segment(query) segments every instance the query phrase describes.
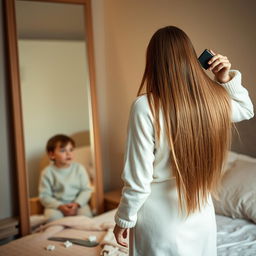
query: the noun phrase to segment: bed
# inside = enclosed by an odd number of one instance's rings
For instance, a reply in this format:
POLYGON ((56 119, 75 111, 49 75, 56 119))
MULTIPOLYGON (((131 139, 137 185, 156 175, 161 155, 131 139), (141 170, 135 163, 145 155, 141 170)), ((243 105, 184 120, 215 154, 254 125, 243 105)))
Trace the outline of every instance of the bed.
POLYGON ((43 226, 39 228, 38 232, 13 241, 0 247, 0 255, 11 255, 9 256, 25 255, 29 256, 34 255, 71 255, 73 254, 77 256, 81 255, 92 256, 99 255, 104 247, 102 243, 104 237, 108 232, 113 230, 114 223, 112 219, 115 211, 111 211, 91 219, 87 217, 83 216, 66 217, 43 226), (90 236, 96 236, 96 240, 101 243, 95 247, 85 247, 73 244, 72 247, 66 248, 65 247, 63 242, 49 241, 48 238, 53 237, 64 237, 71 238, 86 239, 90 236), (47 251, 46 249, 48 245, 55 245, 55 249, 52 251, 47 251))
POLYGON ((216 215, 217 227, 218 232, 217 235, 218 252, 218 256, 256 256, 256 227, 255 223, 248 221, 244 219, 234 219, 221 215, 216 215))
MULTIPOLYGON (((251 157, 235 153, 230 151, 228 160, 225 166, 225 171, 222 178, 222 185, 220 188, 220 200, 214 200, 216 213, 217 231, 217 238, 218 256, 256 256, 256 159, 251 157)), ((113 234, 114 221, 113 220, 116 209, 108 212, 91 219, 83 216, 68 217, 61 219, 40 227, 37 233, 18 239, 0 247, 0 255, 14 256, 19 255, 78 255, 88 256, 95 255, 103 255, 121 256, 128 255, 128 250, 116 244, 113 234), (70 248, 65 248, 64 243, 55 241, 49 241, 48 238, 53 236, 58 237, 86 239, 93 234, 99 243, 96 247, 89 248, 73 244, 70 248), (51 251, 46 250, 47 245, 55 245, 55 250, 51 251)))
MULTIPOLYGON (((81 216, 64 218, 62 220, 56 221, 40 232, 16 240, 0 247, 0 255, 13 256, 22 255, 26 256, 37 255, 39 256, 44 255, 71 255, 82 256, 111 255, 115 256, 128 255, 127 249, 121 247, 116 244, 112 231, 114 226, 113 217, 116 210, 113 210, 92 219, 94 220, 87 225, 77 225, 82 221, 86 222, 86 217, 81 218, 81 216), (56 237, 60 237, 85 239, 92 235, 96 236, 97 240, 100 244, 98 246, 90 248, 72 244, 74 245, 66 249, 63 242, 50 241, 46 239, 53 236, 56 237), (47 252, 46 247, 49 245, 55 245, 55 250, 47 252)), ((252 256, 256 255, 256 225, 252 222, 242 219, 232 219, 232 218, 220 215, 216 215, 218 234, 217 238, 218 246, 218 256, 252 256)))

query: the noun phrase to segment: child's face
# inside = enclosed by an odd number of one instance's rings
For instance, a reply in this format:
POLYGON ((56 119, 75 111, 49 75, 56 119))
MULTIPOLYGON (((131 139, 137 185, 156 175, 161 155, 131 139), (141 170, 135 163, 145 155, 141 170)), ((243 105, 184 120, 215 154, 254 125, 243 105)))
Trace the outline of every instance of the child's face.
POLYGON ((57 145, 54 151, 49 153, 50 159, 55 161, 55 165, 59 168, 68 167, 71 163, 73 160, 73 150, 74 148, 71 143, 69 143, 64 147, 60 147, 60 143, 57 143, 57 145))

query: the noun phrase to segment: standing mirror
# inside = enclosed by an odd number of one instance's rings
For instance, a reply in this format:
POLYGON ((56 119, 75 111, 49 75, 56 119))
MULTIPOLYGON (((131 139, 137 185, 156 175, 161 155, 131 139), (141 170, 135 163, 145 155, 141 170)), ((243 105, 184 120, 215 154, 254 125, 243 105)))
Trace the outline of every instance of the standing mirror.
POLYGON ((28 206, 35 202, 38 195, 38 184, 40 172, 48 163, 48 159, 45 149, 46 141, 55 134, 65 134, 73 138, 76 144, 75 160, 84 164, 90 176, 94 190, 93 198, 91 204, 95 214, 101 213, 103 209, 103 193, 98 121, 94 71, 92 31, 90 1, 86 0, 6 0, 7 27, 10 64, 10 81, 13 109, 13 118, 15 142, 20 212, 20 230, 22 235, 28 234, 30 230, 30 220, 29 216, 33 210, 28 206))

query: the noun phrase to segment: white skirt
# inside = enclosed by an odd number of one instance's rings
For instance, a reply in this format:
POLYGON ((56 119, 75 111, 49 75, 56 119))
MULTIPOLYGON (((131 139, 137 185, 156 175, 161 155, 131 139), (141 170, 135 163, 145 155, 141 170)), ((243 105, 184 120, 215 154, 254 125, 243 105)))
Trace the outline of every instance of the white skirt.
POLYGON ((152 183, 151 188, 151 193, 139 211, 136 226, 130 230, 129 241, 129 255, 133 256, 217 256, 216 234, 216 224, 214 208, 211 197, 209 194, 208 202, 202 210, 192 214, 187 218, 180 216, 178 210, 178 198, 175 179, 157 183, 152 183))

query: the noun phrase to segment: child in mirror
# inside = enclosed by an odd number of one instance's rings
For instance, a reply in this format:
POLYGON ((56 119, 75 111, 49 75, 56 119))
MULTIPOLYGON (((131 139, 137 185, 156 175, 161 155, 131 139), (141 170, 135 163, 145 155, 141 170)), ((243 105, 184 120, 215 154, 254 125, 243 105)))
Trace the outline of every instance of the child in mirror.
POLYGON ((67 216, 84 215, 92 218, 92 213, 88 203, 91 197, 92 191, 88 174, 84 167, 80 164, 76 162, 73 162, 73 151, 75 147, 75 143, 73 139, 63 134, 58 134, 49 139, 46 146, 46 150, 49 157, 52 162, 41 173, 39 185, 39 197, 42 204, 45 207, 44 214, 48 221, 52 221, 67 216))

